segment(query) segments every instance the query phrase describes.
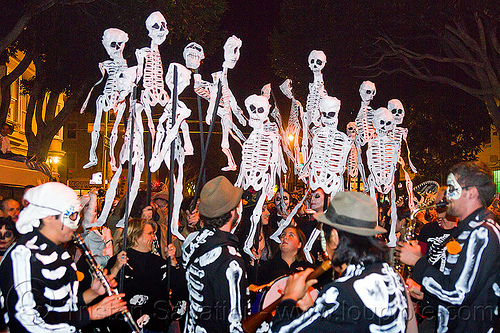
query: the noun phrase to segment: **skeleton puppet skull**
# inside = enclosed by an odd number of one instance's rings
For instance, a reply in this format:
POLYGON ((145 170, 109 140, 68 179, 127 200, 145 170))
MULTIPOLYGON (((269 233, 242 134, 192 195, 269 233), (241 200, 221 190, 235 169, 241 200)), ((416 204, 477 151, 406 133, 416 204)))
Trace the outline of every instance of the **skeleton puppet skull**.
POLYGON ((292 90, 292 81, 291 79, 287 79, 280 85, 280 89, 285 96, 290 99, 292 99, 293 95, 292 90))
POLYGON ((119 29, 113 28, 109 28, 104 31, 102 38, 102 43, 111 59, 116 60, 114 61, 123 59, 123 52, 125 45, 129 38, 127 33, 119 29))
POLYGON ((191 71, 182 65, 178 63, 171 63, 168 68, 167 73, 165 77, 165 81, 167 85, 171 92, 173 92, 174 82, 173 83, 174 77, 174 67, 177 67, 177 94, 181 94, 188 85, 189 87, 191 76, 191 71))
POLYGON ((266 120, 268 120, 269 111, 270 109, 270 105, 268 99, 264 96, 255 94, 248 97, 245 101, 245 106, 249 114, 249 124, 252 128, 257 129, 261 128, 266 120))
POLYGON ((321 72, 324 67, 325 67, 326 61, 326 56, 323 51, 313 50, 309 55, 308 60, 309 68, 315 73, 321 72))
POLYGON ((363 102, 368 102, 372 100, 376 94, 376 88, 374 83, 370 81, 364 81, 361 85, 359 89, 360 96, 363 102))
POLYGON ((169 32, 167 28, 167 23, 163 15, 158 11, 157 11, 150 14, 146 20, 146 27, 149 33, 148 35, 156 45, 161 45, 165 40, 169 32))
POLYGON ((326 126, 333 127, 337 128, 338 120, 338 114, 341 105, 341 101, 335 97, 326 96, 321 99, 320 106, 321 118, 321 122, 326 126))
POLYGON ((402 124, 405 115, 405 111, 403 106, 401 102, 397 99, 391 99, 388 103, 387 107, 393 115, 394 117, 395 125, 399 125, 402 124))
POLYGON ((387 136, 388 133, 394 129, 395 125, 394 118, 391 112, 387 108, 381 107, 374 112, 373 125, 377 134, 377 137, 380 138, 387 136))
POLYGON ((242 43, 241 39, 240 39, 233 35, 233 36, 229 37, 226 42, 224 46, 224 58, 225 60, 222 66, 229 69, 233 69, 240 56, 240 49, 242 45, 242 43))
POLYGON ((357 133, 357 127, 355 122, 350 122, 347 124, 346 133, 347 131, 347 136, 354 139, 356 137, 357 133))
POLYGON ((186 63, 186 67, 191 69, 195 69, 199 68, 201 62, 205 57, 203 47, 195 42, 191 42, 184 48, 183 55, 184 59, 186 63))

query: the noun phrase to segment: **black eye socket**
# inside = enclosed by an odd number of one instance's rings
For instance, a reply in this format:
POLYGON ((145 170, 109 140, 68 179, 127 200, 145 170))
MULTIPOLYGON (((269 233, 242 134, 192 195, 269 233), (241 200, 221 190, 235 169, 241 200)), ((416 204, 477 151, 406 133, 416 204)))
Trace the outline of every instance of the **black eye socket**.
POLYGON ((114 48, 115 46, 116 48, 117 43, 115 42, 111 42, 110 46, 114 48))
POLYGON ((263 107, 259 107, 257 110, 258 113, 264 113, 264 108, 263 107))
POLYGON ((373 92, 370 90, 366 90, 366 94, 370 94, 373 92))
POLYGON ((314 64, 314 59, 311 59, 310 63, 313 64, 314 64))
POLYGON ((201 48, 197 47, 193 47, 194 49, 200 52, 201 52, 201 48))
POLYGON ((385 124, 385 121, 384 120, 380 120, 380 124, 383 125, 385 124))
POLYGON ((251 106, 249 107, 251 111, 255 112, 256 107, 252 104, 253 105, 249 105, 251 106))
POLYGON ((386 125, 391 125, 392 123, 393 122, 390 121, 386 122, 386 125))
POLYGON ((238 48, 235 48, 233 52, 235 53, 233 54, 236 54, 238 50, 238 48))
POLYGON ((399 111, 396 109, 392 109, 391 112, 393 114, 395 114, 399 111))
POLYGON ((318 65, 322 65, 323 62, 322 61, 318 59, 316 62, 318 65))
POLYGON ((159 23, 155 23, 152 27, 152 28, 157 29, 159 29, 161 27, 157 24, 159 23))

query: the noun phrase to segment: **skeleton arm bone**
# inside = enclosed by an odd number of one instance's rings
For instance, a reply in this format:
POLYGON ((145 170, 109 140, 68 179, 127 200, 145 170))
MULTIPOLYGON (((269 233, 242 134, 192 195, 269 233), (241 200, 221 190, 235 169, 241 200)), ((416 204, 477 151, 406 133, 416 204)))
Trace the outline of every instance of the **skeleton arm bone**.
POLYGON ((103 63, 99 63, 99 69, 101 73, 101 79, 93 85, 93 86, 89 92, 86 99, 83 104, 80 110, 80 114, 83 114, 85 110, 86 109, 91 96, 92 92, 95 87, 103 82, 105 75, 105 68, 103 63))

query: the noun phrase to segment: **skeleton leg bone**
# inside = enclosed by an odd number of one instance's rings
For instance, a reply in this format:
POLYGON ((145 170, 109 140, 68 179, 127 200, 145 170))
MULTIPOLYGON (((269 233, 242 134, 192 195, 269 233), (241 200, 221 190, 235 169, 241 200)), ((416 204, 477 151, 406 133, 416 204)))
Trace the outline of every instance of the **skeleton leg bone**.
MULTIPOLYGON (((266 192, 263 190, 255 206, 250 219, 251 225, 250 231, 245 241, 243 249, 245 253, 247 253, 251 258, 255 259, 255 258, 251 250, 257 229, 258 224, 262 213, 262 209, 266 199, 266 192)), ((268 176, 264 179, 265 184, 264 189, 269 181, 268 176)))
POLYGON ((98 159, 96 154, 96 150, 98 143, 100 135, 101 120, 103 111, 103 97, 101 94, 98 98, 96 105, 96 114, 94 122, 93 129, 91 135, 91 146, 89 154, 89 162, 82 167, 85 169, 89 168, 98 164, 98 159))
POLYGON ((110 146, 109 150, 110 158, 110 164, 112 171, 116 172, 118 169, 116 166, 116 162, 115 155, 114 151, 118 136, 119 125, 120 125, 124 112, 126 108, 126 104, 127 103, 123 102, 118 104, 117 108, 117 112, 115 122, 114 122, 109 141, 110 141, 110 146))

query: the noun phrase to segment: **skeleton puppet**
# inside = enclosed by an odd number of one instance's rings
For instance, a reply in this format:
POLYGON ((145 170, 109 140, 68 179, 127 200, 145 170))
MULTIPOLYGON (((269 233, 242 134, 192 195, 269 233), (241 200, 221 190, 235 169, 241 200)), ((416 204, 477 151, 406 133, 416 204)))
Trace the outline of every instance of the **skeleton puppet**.
POLYGON ((241 145, 241 141, 245 140, 243 135, 233 122, 232 117, 233 112, 242 126, 246 126, 246 120, 241 109, 237 104, 236 100, 229 88, 227 78, 228 69, 233 69, 240 56, 240 50, 242 43, 240 39, 235 36, 231 36, 227 40, 224 46, 224 54, 223 71, 213 74, 214 84, 201 80, 200 74, 195 74, 195 92, 201 97, 210 101, 206 118, 206 123, 210 124, 212 120, 214 110, 217 108, 217 115, 221 118, 222 134, 222 138, 221 147, 223 152, 226 156, 228 161, 228 165, 222 168, 222 171, 235 171, 237 167, 230 149, 229 148, 229 134, 241 145), (217 107, 215 104, 216 100, 218 83, 220 80, 222 84, 222 95, 220 103, 217 107))
MULTIPOLYGON (((127 68, 127 63, 123 56, 123 52, 125 45, 129 38, 127 33, 119 29, 113 28, 109 28, 104 31, 102 39, 102 43, 111 59, 98 64, 102 77, 94 86, 89 93, 86 100, 83 105, 80 112, 83 113, 86 108, 93 89, 102 82, 107 73, 107 78, 103 92, 96 100, 96 114, 93 129, 91 135, 91 146, 89 156, 89 162, 82 167, 85 169, 97 165, 98 161, 96 150, 98 144, 102 113, 114 110, 117 114, 115 122, 120 123, 126 104, 123 99, 119 100, 119 92, 117 88, 117 78, 123 70, 127 68)), ((114 161, 114 153, 110 148, 110 155, 114 161)), ((112 131, 112 136, 118 134, 112 131)))
POLYGON ((175 186, 173 210, 171 225, 172 234, 184 241, 184 237, 178 232, 178 218, 182 199, 183 185, 183 166, 186 155, 193 155, 193 148, 189 134, 189 127, 185 120, 190 116, 191 111, 178 97, 190 83, 191 71, 182 65, 177 63, 170 63, 165 80, 173 97, 174 89, 174 68, 177 68, 177 97, 176 116, 173 120, 173 104, 174 98, 170 99, 165 108, 163 113, 158 122, 156 138, 151 160, 149 164, 152 172, 157 171, 161 165, 163 160, 169 169, 174 167, 170 162, 171 142, 175 142, 174 154, 178 167, 178 171, 177 178, 174 180, 175 186), (178 132, 181 127, 184 144, 183 146, 178 132))
POLYGON ((361 99, 361 106, 356 118, 355 122, 357 129, 357 133, 355 142, 358 156, 358 166, 365 189, 367 188, 367 183, 364 166, 362 162, 362 156, 361 147, 365 145, 373 136, 375 132, 372 122, 374 109, 369 105, 376 94, 376 88, 374 83, 370 81, 364 81, 360 86, 359 91, 361 99))
POLYGON ((367 156, 368 166, 370 173, 368 179, 368 183, 371 197, 376 200, 375 190, 382 194, 387 194, 391 191, 391 228, 389 234, 389 241, 388 246, 393 248, 396 244, 396 238, 395 231, 397 218, 396 195, 394 185, 394 178, 400 147, 399 142, 391 137, 390 133, 395 127, 393 114, 387 108, 381 107, 374 112, 373 120, 373 124, 376 134, 368 143, 367 156))
POLYGON ((350 137, 353 142, 350 151, 348 158, 347 164, 347 168, 348 174, 350 178, 357 178, 358 174, 358 157, 357 150, 355 144, 354 144, 357 133, 357 128, 355 122, 350 122, 347 124, 346 131, 347 135, 350 137))
MULTIPOLYGON (((401 149, 402 141, 404 141, 407 149, 408 155, 408 163, 413 173, 417 173, 416 169, 412 163, 410 157, 410 151, 408 146, 407 139, 408 129, 397 126, 402 124, 405 115, 405 111, 403 106, 401 102, 397 99, 391 99, 388 103, 387 109, 393 114, 395 126, 394 130, 390 134, 399 144, 401 149)), ((414 203, 413 188, 413 184, 408 173, 405 168, 405 162, 401 155, 401 150, 398 154, 398 160, 405 175, 405 181, 408 195, 410 199, 409 202, 409 208, 413 210, 415 208, 414 203)))
MULTIPOLYGON (((163 69, 160 52, 158 47, 164 42, 169 32, 167 28, 167 23, 164 17, 160 12, 156 11, 149 15, 145 23, 151 39, 150 47, 145 47, 141 49, 137 49, 135 53, 138 65, 138 73, 137 82, 142 78, 143 82, 143 89, 141 93, 141 104, 146 114, 148 122, 148 126, 150 131, 152 140, 154 141, 155 130, 152 118, 152 108, 159 103, 163 108, 169 100, 169 96, 164 87, 163 74, 163 69)), ((140 127, 142 130, 142 121, 140 127)))
POLYGON ((322 97, 328 95, 324 87, 323 77, 322 70, 326 63, 326 56, 323 51, 314 50, 309 53, 308 61, 309 67, 313 73, 314 77, 313 82, 309 84, 309 93, 307 97, 306 104, 306 121, 308 130, 310 125, 312 123, 317 127, 321 125, 320 119, 321 117, 319 109, 319 104, 322 97))
POLYGON ((266 96, 251 95, 245 101, 245 106, 249 114, 249 124, 253 129, 250 135, 243 145, 242 154, 242 161, 238 178, 235 185, 245 190, 252 186, 255 191, 262 191, 253 211, 251 218, 251 228, 244 245, 244 251, 253 258, 251 249, 265 200, 273 198, 276 176, 287 170, 282 151, 280 136, 276 125, 270 122, 268 117, 270 106, 266 96))
POLYGON ((299 136, 301 129, 301 125, 299 120, 299 116, 303 125, 305 122, 305 116, 304 109, 300 101, 296 100, 293 94, 292 87, 292 80, 287 79, 280 85, 280 89, 285 96, 291 99, 292 103, 289 117, 287 130, 289 134, 293 135, 294 141, 293 145, 294 151, 294 159, 295 171, 296 175, 299 171, 300 161, 300 150, 302 149, 303 154, 303 158, 306 158, 308 147, 308 128, 305 126, 303 126, 302 131, 303 136, 302 143, 302 147, 299 147, 299 136))
POLYGON ((200 65, 202 60, 205 58, 204 51, 202 46, 195 42, 190 42, 184 49, 183 53, 183 57, 185 61, 186 65, 187 68, 196 70, 198 69, 200 65))

